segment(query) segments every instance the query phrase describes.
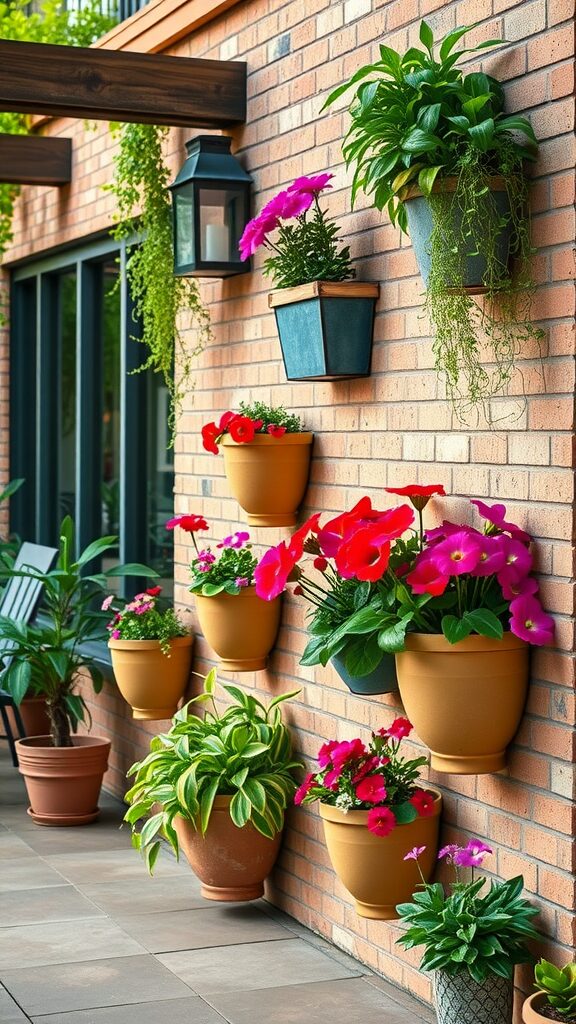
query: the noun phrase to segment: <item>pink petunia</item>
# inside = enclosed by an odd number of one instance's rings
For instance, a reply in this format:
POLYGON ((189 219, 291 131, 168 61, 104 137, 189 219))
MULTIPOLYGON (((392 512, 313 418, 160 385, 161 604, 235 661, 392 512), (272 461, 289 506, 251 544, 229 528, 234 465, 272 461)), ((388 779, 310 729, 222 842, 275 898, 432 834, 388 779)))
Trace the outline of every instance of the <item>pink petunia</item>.
POLYGON ((463 848, 455 844, 448 844, 439 850, 437 857, 438 861, 439 860, 446 858, 449 863, 452 863, 454 855, 463 848))
POLYGON ((321 768, 327 767, 331 762, 332 751, 338 746, 338 741, 334 740, 327 742, 321 746, 318 755, 318 763, 321 768))
POLYGON ((431 792, 420 789, 416 789, 409 801, 416 810, 420 817, 430 817, 434 812, 434 797, 431 792))
POLYGON ((298 191, 304 193, 309 192, 315 194, 327 188, 333 188, 329 183, 334 176, 332 173, 322 173, 314 176, 302 176, 296 179, 288 188, 288 192, 298 191))
POLYGON ((412 730, 413 726, 407 718, 403 717, 398 717, 393 722, 389 728, 385 729, 384 734, 391 738, 398 740, 408 736, 412 730))
POLYGON ((526 596, 535 595, 539 589, 538 581, 533 577, 528 576, 518 581, 503 582, 501 585, 502 589, 502 594, 505 600, 511 601, 520 596, 526 596))
POLYGON ((294 795, 294 802, 297 806, 301 804, 314 783, 314 774, 308 774, 294 795))
POLYGON ((297 560, 300 555, 287 547, 285 541, 268 550, 263 556, 254 571, 254 575, 257 596, 265 600, 270 601, 277 597, 284 589, 297 560))
POLYGON ((413 860, 417 861, 420 855, 426 850, 426 845, 422 846, 416 846, 405 855, 403 859, 404 861, 413 860))
POLYGON ((513 634, 530 643, 538 646, 551 645, 553 641, 555 625, 553 618, 544 612, 537 598, 531 595, 521 595, 510 602, 510 628, 513 634))
POLYGON ((472 574, 477 577, 485 577, 496 574, 504 567, 506 552, 505 546, 507 538, 500 536, 475 535, 480 549, 479 560, 472 574))
POLYGON ((358 738, 348 741, 343 741, 337 744, 331 751, 331 760, 334 767, 338 767, 363 756, 367 753, 364 743, 358 738))
POLYGON ((467 529, 461 529, 460 531, 451 535, 433 547, 429 553, 429 558, 437 567, 440 573, 450 576, 457 576, 474 571, 479 561, 481 552, 480 547, 475 537, 467 529))
MULTIPOLYGON (((507 532, 515 539, 525 544, 529 544, 531 540, 531 536, 515 525, 506 521, 505 517, 506 513, 506 507, 500 503, 490 506, 479 500, 472 500, 471 503, 476 506, 481 516, 489 522, 493 528, 502 532, 507 532)), ((489 527, 486 532, 495 532, 489 527)))
POLYGON ((428 544, 432 544, 454 534, 461 530, 461 526, 452 523, 448 521, 444 520, 442 524, 438 527, 429 529, 424 532, 425 539, 428 544))
POLYGON ((481 866, 486 855, 494 853, 491 847, 478 840, 470 840, 466 847, 457 849, 454 853, 452 858, 453 862, 456 866, 481 866))
POLYGON ((498 581, 503 585, 519 582, 520 580, 528 575, 532 567, 532 557, 527 547, 521 542, 512 538, 507 537, 503 537, 504 551, 505 553, 504 564, 498 575, 498 581))
POLYGON ((101 607, 101 611, 107 611, 110 607, 114 599, 114 595, 108 595, 103 601, 101 607))
POLYGON ((368 812, 367 823, 368 829, 374 834, 381 837, 385 837, 391 833, 396 826, 397 822, 394 814, 388 807, 374 807, 368 812))
POLYGON ((287 192, 281 193, 283 200, 280 215, 281 219, 291 219, 300 216, 308 210, 313 202, 313 194, 306 192, 287 192))
POLYGON ((380 775, 374 775, 363 778, 357 785, 355 792, 359 801, 370 803, 380 803, 386 799, 387 793, 384 776, 380 775))

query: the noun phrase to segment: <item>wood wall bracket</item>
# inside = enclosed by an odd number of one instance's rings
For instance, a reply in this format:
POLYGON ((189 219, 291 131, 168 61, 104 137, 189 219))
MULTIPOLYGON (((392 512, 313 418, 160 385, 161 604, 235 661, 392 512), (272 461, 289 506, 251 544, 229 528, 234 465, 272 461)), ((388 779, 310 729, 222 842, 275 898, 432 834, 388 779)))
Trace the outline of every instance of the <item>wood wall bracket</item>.
POLYGON ((5 183, 56 186, 63 186, 70 183, 72 170, 72 140, 68 138, 0 134, 0 182, 5 183))

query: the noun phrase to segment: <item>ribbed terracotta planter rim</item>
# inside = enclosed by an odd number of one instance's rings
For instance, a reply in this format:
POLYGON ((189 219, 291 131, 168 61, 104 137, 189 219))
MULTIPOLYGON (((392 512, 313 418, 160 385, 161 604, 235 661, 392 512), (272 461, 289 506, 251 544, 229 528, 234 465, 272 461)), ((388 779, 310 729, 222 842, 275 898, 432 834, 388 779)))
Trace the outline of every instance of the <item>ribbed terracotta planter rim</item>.
POLYGON ((545 1016, 539 1012, 540 1007, 546 1004, 547 998, 545 993, 537 991, 528 997, 524 1002, 522 1008, 522 1019, 525 1024, 542 1024, 542 1022, 548 1022, 554 1019, 545 1016))
POLYGON ((307 445, 312 443, 314 436, 313 432, 288 432, 279 437, 274 437, 268 434, 255 434, 254 438, 248 442, 237 442, 228 434, 224 435, 219 443, 229 447, 247 448, 252 446, 261 447, 270 447, 285 446, 290 444, 307 445))

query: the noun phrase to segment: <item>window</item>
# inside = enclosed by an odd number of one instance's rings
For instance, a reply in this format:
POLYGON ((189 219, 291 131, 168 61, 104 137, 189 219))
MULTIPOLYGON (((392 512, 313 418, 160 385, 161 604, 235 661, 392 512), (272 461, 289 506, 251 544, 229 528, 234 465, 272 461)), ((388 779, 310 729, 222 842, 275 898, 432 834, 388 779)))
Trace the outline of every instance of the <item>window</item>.
MULTIPOLYGON (((119 536, 119 546, 107 563, 140 561, 154 567, 161 575, 166 596, 170 596, 172 568, 172 534, 165 530, 165 521, 172 514, 174 473, 172 451, 167 449, 167 390, 158 374, 129 372, 142 364, 144 352, 136 339, 138 328, 124 281, 125 249, 106 239, 74 253, 51 257, 15 270, 12 276, 11 388, 11 475, 27 481, 11 503, 11 528, 23 538, 47 544, 57 543, 59 524, 64 514, 72 515, 76 524, 78 550, 98 536, 113 534, 119 536)), ((134 580, 127 580, 127 594, 133 593, 134 580)))

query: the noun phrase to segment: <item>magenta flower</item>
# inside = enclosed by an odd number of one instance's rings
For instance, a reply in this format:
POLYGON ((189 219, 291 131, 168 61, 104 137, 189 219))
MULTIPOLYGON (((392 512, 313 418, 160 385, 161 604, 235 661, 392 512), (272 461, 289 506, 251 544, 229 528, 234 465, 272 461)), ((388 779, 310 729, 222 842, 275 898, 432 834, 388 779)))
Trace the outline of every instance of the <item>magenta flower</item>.
POLYGON ((320 768, 326 768, 331 762, 332 751, 339 745, 337 740, 329 741, 321 746, 318 755, 318 761, 320 768))
POLYGON ((417 861, 420 855, 426 850, 426 845, 418 847, 416 846, 405 855, 403 859, 404 861, 413 860, 417 861))
POLYGON ((357 785, 355 790, 357 798, 363 802, 372 803, 379 803, 386 800, 387 794, 384 775, 374 775, 363 778, 357 785))
MULTIPOLYGON (((529 544, 531 540, 531 536, 515 525, 506 521, 505 517, 506 513, 506 507, 502 504, 497 504, 490 506, 479 500, 473 500, 470 502, 476 506, 481 516, 489 522, 497 530, 508 533, 515 539, 525 544, 529 544)), ((487 532, 494 532, 494 529, 488 528, 487 532)))
POLYGON ((213 564, 216 560, 216 556, 212 554, 209 549, 205 549, 200 551, 197 557, 197 561, 202 563, 207 566, 213 564))
POLYGON ((108 595, 103 601, 101 606, 101 610, 103 611, 107 611, 110 607, 113 601, 114 595, 108 595))
POLYGON ((449 863, 453 863, 453 859, 455 854, 459 851, 463 849, 456 844, 448 844, 441 849, 438 853, 437 858, 439 860, 445 858, 447 859, 449 863))
POLYGON ((245 577, 238 577, 235 581, 236 586, 241 588, 249 586, 249 579, 245 577))
POLYGON ((381 734, 389 737, 393 739, 400 740, 409 735, 413 727, 409 720, 403 717, 398 717, 393 722, 390 727, 384 730, 381 734))
POLYGON ((294 802, 297 806, 301 804, 314 783, 314 774, 308 774, 305 778, 303 782, 297 790, 294 796, 294 802))
POLYGON ((505 600, 512 601, 517 597, 534 595, 538 592, 539 588, 538 582, 532 577, 528 576, 516 582, 501 583, 502 593, 505 600))
POLYGON ((473 571, 473 575, 479 577, 484 577, 496 574, 504 567, 506 554, 505 544, 507 539, 501 535, 497 536, 477 535, 476 539, 479 545, 480 551, 480 555, 478 563, 473 571))
POLYGON ((516 583, 528 575, 532 567, 532 557, 528 549, 524 544, 513 538, 503 537, 505 557, 504 564, 498 575, 498 580, 501 585, 507 584, 516 583))
POLYGON ((110 634, 112 639, 120 639, 121 634, 119 630, 118 629, 114 629, 110 634))
POLYGON ((388 807, 374 807, 368 813, 367 822, 367 826, 370 831, 377 836, 384 837, 390 834, 396 826, 396 819, 394 814, 388 807))
POLYGON ((456 533, 452 534, 431 549, 429 555, 430 559, 443 575, 456 576, 471 572, 475 569, 479 561, 481 552, 478 542, 472 533, 466 529, 462 529, 456 533))
POLYGON ((257 596, 269 602, 282 593, 299 557, 301 552, 293 550, 283 541, 278 545, 269 549, 264 555, 254 570, 254 575, 257 596))
POLYGON ((337 744, 331 751, 331 761, 335 768, 343 765, 350 761, 363 756, 367 753, 365 745, 359 738, 349 741, 343 741, 337 744))
POLYGON ((239 247, 241 259, 245 260, 255 253, 258 248, 265 242, 268 234, 278 226, 278 216, 271 213, 265 215, 266 207, 257 218, 255 218, 248 223, 239 242, 239 247))
POLYGON ((455 851, 453 855, 453 863, 457 866, 468 866, 473 867, 482 865, 485 855, 493 853, 493 849, 478 840, 471 840, 465 848, 460 848, 455 851))
POLYGON ((313 202, 313 194, 309 192, 287 192, 281 193, 283 200, 282 209, 280 216, 284 219, 290 219, 300 216, 308 210, 313 202))
POLYGON ((461 526, 452 523, 448 521, 444 520, 440 527, 425 530, 424 534, 426 542, 429 544, 442 540, 453 534, 458 532, 461 530, 461 526))
POLYGON ((521 595, 510 602, 510 629, 515 635, 532 644, 540 646, 553 644, 555 624, 553 618, 544 612, 538 600, 532 595, 521 595))
POLYGON ((314 176, 302 176, 296 179, 288 188, 288 192, 298 191, 304 193, 308 192, 315 194, 327 188, 333 188, 328 182, 335 176, 329 173, 322 173, 314 176))
POLYGON ((412 571, 406 575, 406 581, 410 586, 414 594, 423 594, 427 593, 433 596, 438 596, 443 594, 450 581, 450 577, 442 573, 432 557, 433 548, 428 551, 423 552, 416 562, 412 571))

